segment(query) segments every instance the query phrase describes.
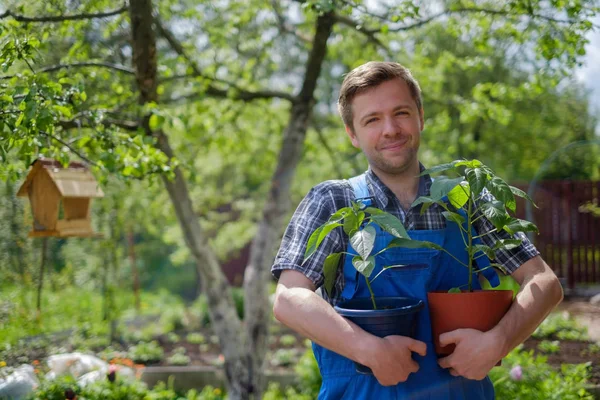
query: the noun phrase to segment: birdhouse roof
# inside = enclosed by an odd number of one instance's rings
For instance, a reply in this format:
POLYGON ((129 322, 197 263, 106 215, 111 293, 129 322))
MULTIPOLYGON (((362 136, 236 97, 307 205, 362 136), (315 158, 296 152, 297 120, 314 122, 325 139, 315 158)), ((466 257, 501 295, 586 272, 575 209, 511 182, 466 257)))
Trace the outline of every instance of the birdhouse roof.
POLYGON ((62 197, 103 197, 104 194, 94 177, 87 168, 85 164, 77 162, 71 162, 66 169, 57 161, 50 159, 37 159, 32 165, 32 167, 25 181, 17 193, 18 196, 27 196, 29 187, 38 173, 46 173, 51 179, 62 197))

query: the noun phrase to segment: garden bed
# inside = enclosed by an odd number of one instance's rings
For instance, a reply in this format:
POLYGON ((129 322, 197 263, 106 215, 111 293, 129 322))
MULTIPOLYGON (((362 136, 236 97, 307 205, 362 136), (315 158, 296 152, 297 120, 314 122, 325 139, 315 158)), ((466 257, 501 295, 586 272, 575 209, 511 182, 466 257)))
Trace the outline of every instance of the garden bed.
MULTIPOLYGON (((132 366, 176 367, 181 366, 204 367, 221 367, 224 360, 218 344, 218 339, 209 326, 190 332, 184 329, 179 329, 158 335, 138 335, 143 328, 156 323, 154 318, 145 318, 143 326, 133 325, 121 337, 121 342, 109 344, 106 337, 82 337, 80 332, 66 331, 46 336, 42 335, 23 339, 19 345, 0 353, 0 361, 14 367, 24 363, 35 364, 40 371, 45 369, 45 359, 48 355, 77 351, 93 353, 109 362, 122 363, 132 366)), ((587 339, 587 333, 563 312, 554 314, 544 322, 532 337, 523 344, 523 350, 533 350, 534 354, 546 356, 548 364, 559 369, 562 364, 578 364, 591 362, 591 367, 589 384, 600 385, 600 343, 587 339)), ((266 369, 276 374, 293 374, 295 366, 300 358, 310 347, 307 340, 275 321, 271 327, 266 369)), ((566 303, 562 308, 574 307, 566 303)))

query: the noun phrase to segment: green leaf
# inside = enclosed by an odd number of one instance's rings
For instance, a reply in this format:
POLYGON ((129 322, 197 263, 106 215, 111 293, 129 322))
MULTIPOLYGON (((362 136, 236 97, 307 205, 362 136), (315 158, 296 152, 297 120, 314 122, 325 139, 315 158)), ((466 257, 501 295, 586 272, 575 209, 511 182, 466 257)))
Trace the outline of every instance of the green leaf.
POLYGON ((426 241, 413 240, 404 238, 395 238, 390 241, 390 243, 385 247, 388 248, 400 247, 405 248, 414 248, 412 249, 421 248, 427 248, 439 250, 443 251, 444 249, 440 246, 434 243, 426 241))
POLYGON ((421 196, 418 198, 412 203, 411 207, 414 207, 420 204, 423 204, 427 206, 428 207, 437 202, 438 201, 434 199, 431 197, 425 196, 421 196))
POLYGON ((339 267, 339 263, 342 253, 333 253, 329 255, 325 260, 323 268, 324 280, 324 288, 331 299, 332 293, 335 282, 337 275, 337 271, 339 267))
POLYGON ((465 218, 461 215, 458 213, 446 211, 443 211, 442 214, 448 221, 454 222, 458 224, 462 224, 465 222, 465 218))
POLYGON ((429 175, 437 173, 446 171, 450 169, 454 169, 455 165, 458 161, 458 160, 452 162, 438 165, 424 170, 424 171, 419 174, 419 176, 429 175))
POLYGON ((496 263, 490 263, 490 266, 497 268, 502 271, 505 275, 510 275, 509 271, 507 269, 504 265, 496 263))
POLYGON ((365 212, 371 215, 378 215, 383 214, 386 212, 376 207, 368 207, 364 209, 365 212))
POLYGON ((463 182, 453 188, 448 194, 448 199, 453 206, 458 209, 463 207, 468 201, 470 197, 470 187, 468 182, 463 182))
POLYGON ((481 244, 473 244, 473 246, 472 246, 475 251, 476 252, 472 255, 476 255, 478 252, 482 252, 491 260, 492 260, 496 258, 495 252, 489 246, 481 244))
POLYGON ((461 293, 461 291, 459 287, 454 287, 450 289, 449 288, 448 293, 461 293))
POLYGON ((486 184, 488 179, 488 175, 483 168, 466 168, 466 177, 471 189, 471 191, 476 198, 481 192, 486 184))
POLYGON ((334 229, 339 226, 342 226, 342 224, 336 222, 330 223, 328 222, 315 230, 311 235, 307 243, 307 246, 304 257, 304 262, 311 256, 313 255, 321 243, 328 234, 334 229))
POLYGON ((479 207, 484 216, 494 225, 497 230, 501 230, 508 222, 510 222, 511 218, 506 211, 503 203, 499 201, 495 200, 483 204, 479 207))
POLYGON ((518 232, 533 232, 540 233, 536 225, 528 221, 515 218, 511 218, 511 221, 502 228, 510 234, 514 234, 518 232))
POLYGON ((391 214, 387 213, 382 213, 384 214, 371 215, 371 221, 381 227, 385 231, 398 238, 410 238, 405 228, 400 220, 391 214))
POLYGON ((358 219, 355 213, 351 212, 350 214, 346 215, 344 219, 343 226, 344 231, 349 237, 353 235, 353 233, 359 229, 358 219))
POLYGON ((57 111, 65 117, 67 118, 71 118, 72 114, 70 109, 68 107, 59 105, 55 105, 54 104, 53 109, 57 111))
POLYGON ((514 212, 516 209, 516 202, 513 194, 509 186, 505 181, 500 178, 495 176, 488 183, 487 187, 493 196, 499 201, 503 203, 506 207, 514 212))
POLYGON ((19 127, 21 124, 24 118, 25 114, 22 112, 17 119, 15 123, 15 127, 19 127))
POLYGON ((353 208, 355 212, 358 212, 360 210, 364 210, 366 207, 366 205, 360 200, 357 202, 352 202, 352 208, 353 208))
POLYGON ((453 178, 449 178, 444 176, 440 176, 433 181, 430 192, 430 196, 437 201, 441 199, 445 196, 449 194, 449 192, 464 180, 464 177, 453 178))
POLYGON ((352 263, 356 270, 367 278, 371 276, 375 266, 375 256, 369 256, 365 261, 359 256, 353 257, 352 263))
POLYGON ((338 210, 333 214, 332 214, 328 220, 328 222, 339 222, 343 219, 349 215, 354 214, 352 208, 350 207, 345 207, 338 210))
POLYGON ((425 202, 427 203, 423 203, 421 208, 420 213, 421 216, 425 214, 425 213, 428 209, 429 208, 435 203, 431 202, 425 202))
POLYGON ((503 249, 507 250, 511 250, 520 246, 523 240, 519 239, 499 239, 495 244, 493 248, 493 250, 503 249))
POLYGON ((473 160, 469 160, 457 161, 456 160, 454 166, 457 167, 461 166, 465 166, 470 169, 474 169, 483 166, 483 165, 480 160, 474 159, 473 160))
POLYGON ((364 259, 368 258, 373 248, 375 241, 376 235, 376 231, 374 227, 369 225, 363 229, 356 232, 350 237, 350 242, 353 249, 364 259))
POLYGON ((152 114, 149 120, 149 126, 152 131, 154 131, 159 130, 162 126, 165 120, 165 117, 157 114, 152 114))
POLYGON ((532 203, 534 207, 538 208, 538 206, 534 203, 532 198, 525 192, 520 189, 517 188, 512 186, 509 186, 512 193, 517 196, 523 198, 524 198, 532 203))

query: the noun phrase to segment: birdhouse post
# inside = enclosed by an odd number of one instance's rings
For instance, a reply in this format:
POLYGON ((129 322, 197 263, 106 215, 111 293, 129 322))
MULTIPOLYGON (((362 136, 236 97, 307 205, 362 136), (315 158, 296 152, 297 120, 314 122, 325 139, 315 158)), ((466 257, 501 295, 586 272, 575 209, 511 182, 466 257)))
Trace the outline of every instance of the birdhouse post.
POLYGON ((16 195, 23 197, 27 196, 30 202, 33 216, 33 230, 29 233, 29 237, 88 237, 98 235, 92 231, 91 219, 91 199, 104 196, 104 195, 96 180, 84 164, 76 162, 71 162, 67 168, 63 168, 59 162, 49 159, 39 159, 34 162, 28 175, 16 195))

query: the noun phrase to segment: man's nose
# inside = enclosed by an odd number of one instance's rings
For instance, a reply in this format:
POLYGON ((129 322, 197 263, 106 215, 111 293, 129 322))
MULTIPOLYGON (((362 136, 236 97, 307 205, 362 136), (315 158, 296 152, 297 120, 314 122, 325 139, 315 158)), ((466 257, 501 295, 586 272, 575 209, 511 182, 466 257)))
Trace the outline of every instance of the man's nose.
POLYGON ((385 117, 383 121, 383 131, 382 133, 386 136, 393 136, 397 135, 399 129, 394 118, 390 117, 385 117))

